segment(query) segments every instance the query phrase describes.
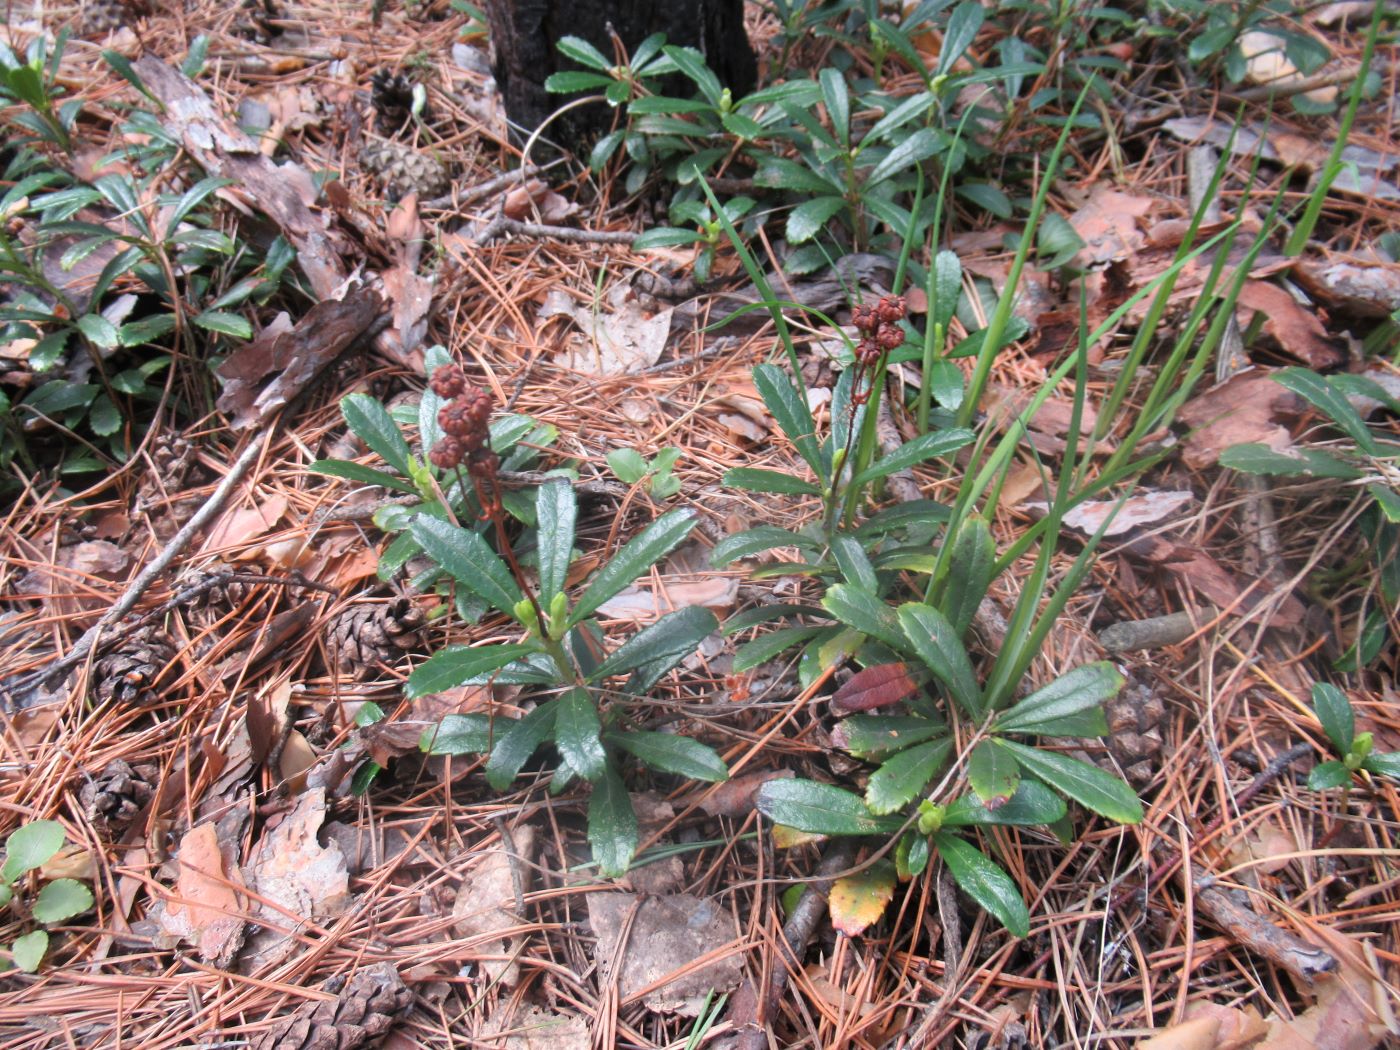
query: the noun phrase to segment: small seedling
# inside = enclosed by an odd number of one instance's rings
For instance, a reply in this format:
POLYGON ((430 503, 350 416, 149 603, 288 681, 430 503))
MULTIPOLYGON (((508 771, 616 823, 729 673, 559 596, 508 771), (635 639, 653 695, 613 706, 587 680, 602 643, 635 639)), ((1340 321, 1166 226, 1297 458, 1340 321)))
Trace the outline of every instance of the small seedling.
MULTIPOLYGON (((22 825, 7 837, 5 859, 0 868, 0 907, 12 906, 16 897, 16 885, 26 874, 42 869, 65 845, 65 835, 61 824, 47 820, 36 820, 22 825)), ((30 918, 45 926, 60 923, 91 908, 94 900, 91 890, 84 883, 72 878, 58 878, 44 883, 30 907, 30 918)), ((9 948, 15 967, 29 973, 36 972, 50 943, 47 929, 38 928, 15 939, 9 948)))
POLYGON ((659 499, 669 498, 679 492, 682 482, 671 473, 681 454, 681 449, 669 445, 648 460, 635 450, 628 448, 613 450, 606 457, 609 466, 620 481, 631 486, 644 482, 647 492, 659 499))
POLYGON ((1314 790, 1324 790, 1349 785, 1355 773, 1361 770, 1400 779, 1400 752, 1375 752, 1373 736, 1370 732, 1355 733, 1354 713, 1349 699, 1339 688, 1326 683, 1315 683, 1311 693, 1314 711, 1325 733, 1342 759, 1321 762, 1309 773, 1308 786, 1314 790))

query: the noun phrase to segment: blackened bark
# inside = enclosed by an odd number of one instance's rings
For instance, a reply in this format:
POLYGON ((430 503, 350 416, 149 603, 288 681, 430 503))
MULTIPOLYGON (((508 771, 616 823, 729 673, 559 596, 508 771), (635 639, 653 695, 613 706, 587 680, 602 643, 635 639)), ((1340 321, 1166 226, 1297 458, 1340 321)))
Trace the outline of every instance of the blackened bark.
MULTIPOLYGON (((667 43, 696 47, 723 84, 738 97, 754 89, 757 75, 756 61, 744 29, 742 0, 485 0, 490 26, 494 74, 503 95, 509 119, 527 136, 556 109, 569 98, 545 92, 544 82, 555 70, 580 68, 556 51, 555 42, 563 36, 580 36, 608 56, 614 55, 613 33, 620 39, 628 54, 652 33, 665 33, 667 43)), ((602 102, 577 108, 549 125, 544 134, 554 141, 576 150, 611 125, 615 112, 602 102)))

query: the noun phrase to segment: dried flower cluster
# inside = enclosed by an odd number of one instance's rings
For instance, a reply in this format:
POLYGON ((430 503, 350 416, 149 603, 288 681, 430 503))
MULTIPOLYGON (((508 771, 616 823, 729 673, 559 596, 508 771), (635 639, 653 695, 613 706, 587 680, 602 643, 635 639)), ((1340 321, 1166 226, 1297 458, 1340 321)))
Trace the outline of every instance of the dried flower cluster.
POLYGON ((861 364, 872 368, 881 357, 903 344, 906 335, 897 323, 906 316, 907 309, 906 300, 901 296, 884 296, 872 305, 856 305, 852 312, 852 319, 862 337, 856 349, 856 355, 861 364))
POLYGON ((490 447, 488 424, 493 405, 490 393, 469 383, 460 367, 455 365, 444 365, 435 370, 429 382, 433 392, 449 401, 439 410, 438 421, 445 435, 431 449, 428 460, 439 469, 455 469, 465 461, 469 475, 476 479, 493 477, 500 461, 490 447))

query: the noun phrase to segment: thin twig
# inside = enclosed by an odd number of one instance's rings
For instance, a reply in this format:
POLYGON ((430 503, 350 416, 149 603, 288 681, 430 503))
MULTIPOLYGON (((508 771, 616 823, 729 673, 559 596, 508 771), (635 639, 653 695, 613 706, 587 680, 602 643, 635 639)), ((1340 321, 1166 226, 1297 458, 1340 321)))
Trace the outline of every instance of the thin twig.
POLYGON ((621 231, 595 231, 576 228, 524 222, 499 214, 475 236, 474 241, 479 245, 484 245, 504 234, 510 234, 583 243, 630 245, 636 238, 636 233, 621 231))

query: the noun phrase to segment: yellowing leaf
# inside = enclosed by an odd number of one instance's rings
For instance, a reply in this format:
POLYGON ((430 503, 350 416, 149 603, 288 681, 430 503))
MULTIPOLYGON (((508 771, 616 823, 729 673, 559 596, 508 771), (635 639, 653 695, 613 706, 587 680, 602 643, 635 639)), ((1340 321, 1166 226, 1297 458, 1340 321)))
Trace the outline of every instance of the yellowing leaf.
POLYGON ((829 909, 833 925, 838 930, 850 936, 858 935, 879 919, 892 898, 896 882, 896 872, 893 864, 882 860, 859 872, 836 880, 833 884, 829 896, 829 909))
POLYGON ((788 849, 814 842, 824 841, 827 836, 821 834, 802 831, 782 824, 773 824, 771 831, 773 844, 776 849, 788 849))

